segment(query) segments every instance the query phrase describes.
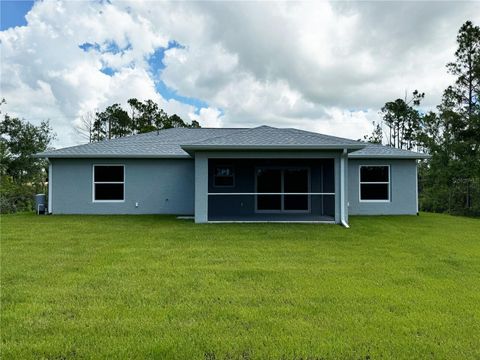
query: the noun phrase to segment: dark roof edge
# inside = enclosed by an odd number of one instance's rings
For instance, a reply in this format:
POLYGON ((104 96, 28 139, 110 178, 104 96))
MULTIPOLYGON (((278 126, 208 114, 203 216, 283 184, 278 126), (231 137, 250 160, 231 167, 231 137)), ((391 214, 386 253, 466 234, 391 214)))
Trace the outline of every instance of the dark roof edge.
POLYGON ((258 145, 202 145, 191 144, 187 145, 180 145, 181 148, 187 151, 188 150, 260 150, 258 151, 265 150, 340 150, 347 149, 358 150, 362 149, 366 146, 362 144, 348 144, 326 145, 268 145, 264 146, 258 145))
MULTIPOLYGON (((66 159, 80 159, 101 158, 132 159, 136 158, 159 159, 191 159, 192 157, 188 155, 152 155, 130 154, 126 155, 114 154, 93 154, 89 155, 85 154, 80 155, 76 154, 46 154, 39 153, 31 156, 35 158, 48 158, 55 159, 53 158, 66 159)), ((399 155, 357 155, 353 153, 349 153, 349 158, 360 159, 411 159, 427 159, 431 158, 431 155, 425 154, 399 155)), ((319 148, 282 148, 281 150, 314 150, 319 148)), ((259 150, 272 150, 271 148, 265 148, 267 147, 261 149, 255 148, 259 150)), ((216 149, 207 149, 209 150, 219 150, 217 147, 216 149)), ((208 150, 206 149, 200 149, 203 150, 208 150)), ((276 148, 275 150, 280 150, 276 148)))
POLYGON ((55 159, 53 158, 72 159, 79 159, 102 158, 113 158, 120 159, 125 158, 125 159, 135 158, 158 159, 191 159, 191 156, 187 155, 172 155, 138 154, 56 154, 39 153, 31 156, 37 158, 48 158, 55 159))
POLYGON ((349 154, 349 158, 364 159, 419 159, 428 159, 432 157, 432 156, 428 154, 416 153, 412 152, 412 154, 403 155, 401 154, 379 154, 375 155, 361 154, 357 154, 353 153, 349 154))

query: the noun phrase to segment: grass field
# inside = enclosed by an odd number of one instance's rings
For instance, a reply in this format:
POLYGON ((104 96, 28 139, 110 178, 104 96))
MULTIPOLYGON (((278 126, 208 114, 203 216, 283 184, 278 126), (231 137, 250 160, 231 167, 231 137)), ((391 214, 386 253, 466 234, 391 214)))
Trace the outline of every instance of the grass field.
POLYGON ((56 216, 12 215, 1 217, 1 345, 2 359, 174 358, 181 359, 368 359, 389 358, 480 359, 480 220, 422 213, 417 217, 352 217, 350 230, 333 225, 271 224, 219 224, 199 225, 162 216, 56 216))

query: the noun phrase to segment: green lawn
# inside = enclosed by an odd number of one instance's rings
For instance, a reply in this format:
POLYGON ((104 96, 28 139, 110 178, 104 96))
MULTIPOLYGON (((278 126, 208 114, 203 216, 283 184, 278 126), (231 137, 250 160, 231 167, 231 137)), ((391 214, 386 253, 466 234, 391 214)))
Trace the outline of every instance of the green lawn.
POLYGON ((270 224, 219 224, 199 225, 162 216, 51 216, 13 215, 1 217, 1 347, 3 359, 169 358, 188 359, 367 359, 390 358, 480 359, 480 220, 422 213, 417 217, 352 217, 350 230, 334 225, 270 224))

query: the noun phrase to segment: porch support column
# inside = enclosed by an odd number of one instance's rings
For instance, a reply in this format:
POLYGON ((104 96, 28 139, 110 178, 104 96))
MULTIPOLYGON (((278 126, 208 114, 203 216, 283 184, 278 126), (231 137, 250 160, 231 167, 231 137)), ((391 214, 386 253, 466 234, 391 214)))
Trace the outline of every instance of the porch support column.
POLYGON ((336 224, 340 224, 341 222, 341 200, 340 202, 341 194, 341 183, 340 179, 341 175, 340 166, 341 168, 340 160, 340 156, 336 155, 334 159, 334 176, 335 196, 335 200, 334 198, 335 205, 335 209, 334 220, 336 224))
POLYGON ((347 172, 348 158, 348 154, 347 149, 344 149, 341 155, 340 160, 340 221, 343 226, 348 227, 348 189, 347 182, 348 176, 347 172))
POLYGON ((195 212, 195 223, 206 223, 208 220, 208 158, 206 154, 200 153, 195 153, 195 202, 194 206, 195 212))

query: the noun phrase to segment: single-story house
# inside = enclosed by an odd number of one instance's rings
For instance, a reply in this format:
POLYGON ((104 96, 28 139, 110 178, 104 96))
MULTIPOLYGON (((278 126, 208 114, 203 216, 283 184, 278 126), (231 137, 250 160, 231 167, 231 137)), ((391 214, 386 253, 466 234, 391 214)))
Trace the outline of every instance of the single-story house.
POLYGON ((44 152, 36 156, 49 158, 49 174, 48 212, 52 214, 170 214, 193 216, 196 223, 219 222, 326 222, 348 225, 349 214, 375 215, 418 214, 417 159, 427 158, 425 154, 290 128, 279 128, 261 126, 253 128, 174 128, 44 152))

